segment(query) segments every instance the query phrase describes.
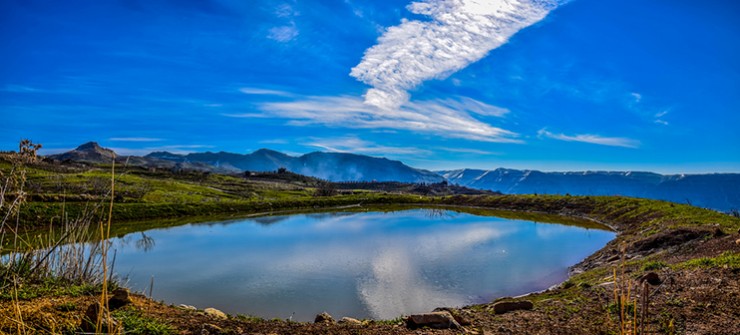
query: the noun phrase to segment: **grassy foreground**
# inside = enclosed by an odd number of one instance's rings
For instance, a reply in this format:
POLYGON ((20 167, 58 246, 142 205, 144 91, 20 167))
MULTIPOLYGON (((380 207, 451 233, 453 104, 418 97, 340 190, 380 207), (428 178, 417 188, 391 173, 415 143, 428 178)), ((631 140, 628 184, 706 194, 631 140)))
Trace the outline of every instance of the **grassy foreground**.
MULTIPOLYGON (((62 239, 95 240, 96 236, 81 236, 78 231, 96 231, 109 217, 106 200, 113 199, 111 230, 123 232, 139 229, 143 220, 169 218, 168 225, 216 216, 225 217, 286 210, 318 209, 352 205, 462 206, 469 212, 550 221, 587 220, 610 226, 619 233, 617 238, 573 268, 573 276, 559 287, 524 297, 499 299, 503 301, 526 300, 534 303, 534 309, 497 314, 492 303, 452 309, 453 313, 467 321, 464 330, 424 330, 425 333, 516 334, 734 334, 740 317, 740 219, 705 209, 659 201, 619 197, 584 197, 529 195, 475 196, 429 196, 397 192, 359 190, 337 194, 319 191, 325 186, 320 181, 289 176, 254 179, 232 176, 134 169, 118 169, 114 193, 109 187, 110 173, 105 166, 70 166, 28 162, 23 177, 10 183, 20 192, 3 194, 3 237, 3 246, 12 241, 17 252, 22 230, 35 231, 52 227, 63 228, 82 223, 90 227, 45 238, 49 250, 62 239), (647 286, 643 278, 651 271, 660 278, 660 284, 647 286), (20 194, 26 199, 16 207, 11 206, 20 194)), ((68 254, 46 257, 41 253, 27 252, 19 259, 4 259, 0 266, 0 333, 17 334, 54 333, 75 334, 88 307, 117 286, 103 284, 107 272, 99 267, 104 251, 88 258, 71 261, 68 254)), ((118 330, 130 334, 395 334, 418 333, 401 326, 396 322, 365 322, 361 325, 315 324, 232 316, 224 318, 154 302, 141 295, 134 295, 132 304, 111 314, 118 322, 118 330)), ((0 160, 0 168, 6 181, 18 172, 15 162, 0 160)))

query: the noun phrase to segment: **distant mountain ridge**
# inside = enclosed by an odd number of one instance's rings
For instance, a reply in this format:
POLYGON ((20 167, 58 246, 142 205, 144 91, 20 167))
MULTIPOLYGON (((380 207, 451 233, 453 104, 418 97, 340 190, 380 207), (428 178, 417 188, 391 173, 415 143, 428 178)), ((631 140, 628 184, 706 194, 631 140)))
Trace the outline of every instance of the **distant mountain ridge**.
MULTIPOLYGON (((145 156, 117 156, 115 161, 139 166, 221 172, 266 171, 274 171, 280 168, 285 168, 291 172, 332 181, 394 181, 410 183, 434 183, 444 181, 443 177, 431 171, 412 168, 399 161, 347 153, 314 152, 298 156, 293 156, 267 149, 261 149, 249 154, 242 154, 223 152, 212 152, 181 154, 166 152, 153 152, 145 156)), ((110 163, 114 155, 112 150, 100 147, 96 142, 88 142, 68 152, 48 156, 48 158, 63 161, 67 160, 88 163, 110 163)))
POLYGON ((726 211, 740 208, 740 174, 729 173, 664 175, 648 172, 585 171, 581 172, 544 172, 533 170, 519 170, 501 168, 493 170, 485 170, 467 169, 438 171, 448 182, 467 187, 497 191, 510 194, 560 194, 583 195, 620 195, 665 200, 680 203, 689 203, 696 206, 726 211))
POLYGON ((440 182, 444 180, 441 176, 431 171, 412 168, 398 161, 348 153, 338 153, 314 152, 298 156, 290 156, 283 153, 267 149, 261 149, 249 154, 240 154, 221 152, 192 153, 185 155, 181 155, 165 152, 154 152, 144 157, 183 162, 198 162, 235 171, 273 171, 282 167, 292 172, 332 181, 393 181, 419 183, 431 183, 440 182))
MULTIPOLYGON (((165 152, 153 152, 145 156, 116 156, 117 163, 137 166, 230 173, 238 173, 246 171, 274 171, 281 168, 300 174, 332 181, 393 181, 409 183, 434 183, 445 181, 467 187, 513 194, 619 195, 665 200, 726 211, 740 208, 740 174, 732 173, 664 175, 648 172, 585 171, 581 172, 544 172, 533 170, 520 170, 500 168, 492 170, 463 169, 432 172, 408 166, 399 161, 347 153, 314 152, 298 156, 292 156, 273 150, 261 149, 248 154, 221 152, 211 152, 180 154, 165 152)), ((90 163, 109 163, 115 154, 112 150, 103 148, 94 142, 88 142, 69 152, 47 156, 51 159, 90 163)))

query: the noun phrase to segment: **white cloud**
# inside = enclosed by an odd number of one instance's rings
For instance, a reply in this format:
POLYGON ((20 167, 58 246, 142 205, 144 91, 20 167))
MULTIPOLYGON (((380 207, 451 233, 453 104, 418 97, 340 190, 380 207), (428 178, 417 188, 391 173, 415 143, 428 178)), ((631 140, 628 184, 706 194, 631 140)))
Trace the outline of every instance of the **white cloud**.
POLYGON ((658 124, 664 125, 666 126, 670 124, 667 121, 659 119, 656 119, 654 122, 658 124))
POLYGON ((138 137, 112 137, 114 138, 109 138, 110 141, 131 142, 154 142, 160 141, 164 140, 160 138, 138 137))
POLYGON ((289 144, 289 141, 286 139, 266 139, 268 140, 263 140, 259 141, 259 143, 264 144, 289 144))
POLYGON ((635 92, 631 92, 630 94, 632 97, 635 103, 637 103, 641 102, 642 98, 642 95, 639 93, 635 92))
POLYGON ((636 148, 640 146, 640 142, 636 140, 627 138, 617 137, 605 137, 597 135, 589 134, 568 135, 562 134, 556 134, 543 129, 538 131, 538 137, 544 137, 563 141, 588 143, 601 145, 622 147, 631 148, 636 148))
POLYGON ((308 142, 302 145, 307 146, 314 147, 331 152, 345 152, 350 153, 379 155, 390 154, 415 155, 427 155, 432 153, 428 150, 424 150, 412 147, 395 147, 379 145, 375 143, 363 140, 356 137, 342 137, 338 138, 315 138, 308 142))
POLYGON ((268 33, 267 37, 273 40, 284 43, 292 40, 299 35, 299 31, 295 25, 287 25, 285 26, 280 26, 271 28, 268 33))
POLYGON ((667 115, 670 111, 671 110, 664 110, 660 112, 655 114, 654 117, 654 122, 658 124, 666 126, 670 124, 667 121, 663 120, 663 117, 667 115))
POLYGON ((483 155, 500 155, 500 153, 482 150, 466 148, 461 148, 441 147, 436 147, 436 150, 437 149, 449 152, 458 153, 468 154, 483 155))
POLYGON ((266 89, 250 87, 244 87, 239 89, 239 91, 245 94, 250 95, 264 95, 285 96, 289 96, 293 95, 289 92, 278 90, 266 89))
POLYGON ((20 85, 14 85, 10 84, 8 85, 3 86, 5 87, 0 88, 0 92, 21 93, 34 93, 45 92, 47 91, 41 89, 28 86, 20 85))
POLYGON ((389 110, 397 109, 409 100, 407 91, 427 80, 445 77, 486 56, 488 52, 507 42, 510 37, 520 30, 541 20, 562 1, 558 0, 425 0, 412 3, 406 8, 414 14, 431 16, 431 21, 403 20, 400 25, 388 28, 378 40, 378 44, 367 50, 362 60, 351 72, 351 76, 373 87, 365 94, 365 103, 389 110))
POLYGON ((289 4, 285 3, 277 6, 275 10, 275 15, 280 18, 288 18, 298 16, 301 14, 293 8, 294 7, 289 4))
POLYGON ((223 116, 237 118, 271 118, 272 116, 267 114, 261 113, 222 113, 221 115, 223 116))
POLYGON ((365 104, 361 98, 349 96, 309 96, 294 101, 262 103, 259 107, 263 113, 223 114, 230 117, 256 118, 273 117, 291 119, 290 125, 305 125, 318 124, 335 127, 367 129, 382 129, 405 130, 453 138, 460 138, 490 142, 498 142, 521 143, 516 133, 489 125, 472 117, 471 114, 492 117, 502 117, 509 110, 486 104, 473 99, 462 97, 455 99, 441 99, 409 102, 404 106, 392 111, 365 104))
POLYGON ((297 28, 295 18, 301 14, 294 8, 295 1, 291 1, 293 5, 286 3, 279 4, 275 7, 274 14, 283 24, 270 28, 266 37, 281 43, 286 43, 291 41, 299 35, 299 29, 297 28))

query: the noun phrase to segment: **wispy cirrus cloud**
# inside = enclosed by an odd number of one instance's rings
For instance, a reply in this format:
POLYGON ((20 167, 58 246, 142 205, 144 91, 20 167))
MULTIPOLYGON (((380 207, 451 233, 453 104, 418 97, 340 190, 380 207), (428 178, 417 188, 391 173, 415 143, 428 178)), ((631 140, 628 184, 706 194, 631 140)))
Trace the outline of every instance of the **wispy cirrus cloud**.
POLYGON ((20 85, 9 84, 2 87, 0 87, 0 92, 19 93, 37 93, 46 92, 46 90, 34 87, 22 85, 20 85))
POLYGON ((293 94, 289 92, 280 90, 268 89, 259 88, 251 87, 243 87, 238 90, 241 92, 248 95, 260 95, 283 96, 292 96, 293 94))
POLYGON ((451 138, 461 138, 479 141, 519 143, 518 134, 504 129, 492 126, 473 117, 472 115, 487 117, 501 117, 508 113, 507 109, 494 106, 466 97, 458 97, 454 99, 439 99, 409 102, 395 110, 388 110, 365 104, 361 97, 345 96, 307 96, 292 101, 263 103, 258 105, 262 113, 222 114, 229 117, 256 118, 271 117, 289 119, 289 124, 298 126, 309 125, 322 125, 334 127, 365 129, 380 129, 403 130, 436 135, 451 138))
POLYGON ((296 25, 295 18, 301 14, 294 8, 294 4, 282 3, 275 8, 274 14, 276 17, 287 21, 286 25, 277 26, 273 27, 268 30, 267 38, 271 39, 278 42, 285 43, 289 42, 299 36, 300 32, 296 25))
POLYGON ((610 146, 633 148, 638 148, 641 143, 637 140, 621 137, 604 137, 599 135, 591 134, 566 135, 561 133, 559 134, 553 133, 544 129, 538 130, 538 136, 541 138, 548 138, 570 142, 578 142, 610 146))
POLYGON ((670 111, 671 110, 664 110, 660 112, 659 112, 654 115, 654 122, 665 126, 669 125, 668 121, 664 120, 663 117, 667 115, 670 111))
POLYGON ((274 27, 269 30, 267 37, 270 39, 283 43, 288 42, 296 38, 299 34, 298 28, 294 25, 287 25, 285 26, 274 27))
POLYGON ((430 155, 431 151, 421 149, 412 147, 397 147, 381 145, 351 136, 347 137, 329 138, 314 138, 309 141, 302 144, 303 146, 312 147, 331 152, 354 153, 359 154, 382 155, 389 154, 412 155, 430 155))
POLYGON ((436 149, 449 152, 456 153, 468 154, 481 155, 500 155, 500 153, 496 152, 467 148, 462 148, 464 147, 459 148, 443 147, 436 147, 436 149))
POLYGON ((285 139, 265 139, 267 140, 262 140, 258 142, 261 144, 289 144, 290 142, 289 140, 285 139))
POLYGON ((412 13, 432 17, 431 21, 403 20, 400 25, 388 28, 378 40, 378 44, 368 49, 360 63, 352 69, 351 76, 371 86, 365 95, 365 103, 384 109, 392 110, 398 108, 410 99, 407 91, 428 80, 443 78, 462 69, 486 56, 488 52, 506 43, 510 37, 522 29, 542 20, 549 12, 565 1, 561 0, 425 0, 412 3, 406 7, 412 13))

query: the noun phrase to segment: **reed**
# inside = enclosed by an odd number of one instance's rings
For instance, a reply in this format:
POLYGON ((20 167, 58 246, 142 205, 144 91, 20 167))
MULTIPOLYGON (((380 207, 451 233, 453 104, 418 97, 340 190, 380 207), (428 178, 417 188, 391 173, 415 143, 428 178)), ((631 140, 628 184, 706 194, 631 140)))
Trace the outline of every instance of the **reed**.
MULTIPOLYGON (((617 331, 619 335, 644 335, 650 333, 649 325, 650 321, 649 314, 649 306, 650 302, 649 285, 652 285, 644 277, 636 283, 630 278, 626 272, 626 245, 620 246, 621 256, 620 263, 613 268, 613 295, 614 303, 610 305, 609 310, 618 317, 617 331), (640 302, 638 305, 638 290, 642 285, 642 291, 639 295, 640 302)), ((609 317, 608 324, 611 324, 611 317, 609 317)))
MULTIPOLYGON (((40 237, 31 237, 24 235, 20 228, 22 223, 18 214, 29 195, 25 190, 27 165, 35 163, 37 156, 37 151, 41 146, 24 139, 20 144, 18 153, 11 154, 12 167, 4 172, 0 170, 0 291, 10 292, 13 304, 12 329, 5 326, 0 332, 10 331, 20 335, 41 332, 55 332, 53 323, 50 329, 38 329, 24 322, 24 312, 21 306, 19 293, 46 282, 53 282, 63 286, 80 285, 88 285, 102 289, 100 300, 105 308, 99 316, 109 315, 107 305, 109 287, 116 285, 112 277, 112 269, 108 262, 110 227, 115 177, 113 169, 111 179, 110 202, 107 218, 101 219, 102 204, 91 204, 75 218, 70 219, 62 206, 59 222, 50 225, 50 233, 40 237), (97 220, 97 229, 92 228, 97 220)), ((104 322, 100 319, 97 331, 117 332, 121 329, 113 329, 110 318, 104 322)))

